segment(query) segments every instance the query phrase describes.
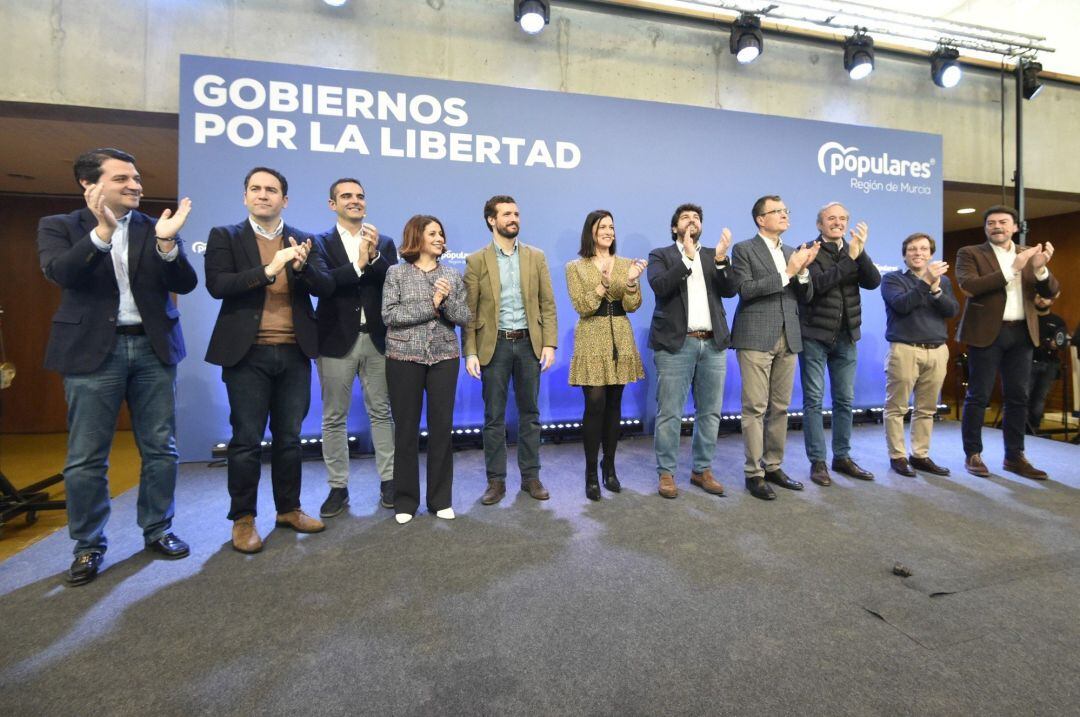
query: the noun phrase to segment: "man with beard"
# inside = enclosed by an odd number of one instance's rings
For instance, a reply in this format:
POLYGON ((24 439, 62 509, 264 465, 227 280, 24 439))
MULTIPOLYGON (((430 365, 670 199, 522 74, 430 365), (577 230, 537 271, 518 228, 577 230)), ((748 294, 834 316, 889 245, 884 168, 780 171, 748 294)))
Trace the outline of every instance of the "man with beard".
POLYGON ((983 448, 981 434, 986 410, 994 384, 1000 372, 1004 399, 1003 437, 1005 446, 1004 469, 1034 480, 1046 480, 1047 474, 1030 463, 1024 455, 1024 441, 1030 371, 1034 349, 1039 341, 1039 327, 1034 298, 1036 294, 1049 298, 1059 293, 1059 283, 1046 267, 1055 250, 1050 242, 1018 247, 1012 240, 1019 228, 1017 211, 1011 207, 995 205, 984 212, 984 230, 988 241, 978 245, 962 247, 957 254, 956 273, 958 286, 967 297, 956 340, 967 344, 969 380, 962 415, 962 433, 966 470, 982 478, 990 475, 981 455, 983 448))
POLYGON ((648 339, 657 371, 657 408, 654 437, 660 495, 668 499, 677 497, 676 475, 683 409, 689 392, 693 388, 695 415, 692 443, 691 483, 714 495, 723 495, 724 488, 713 476, 711 467, 717 439, 726 373, 726 350, 731 343, 722 299, 735 296, 735 286, 727 251, 731 243, 731 232, 725 227, 715 249, 701 246, 702 208, 693 204, 683 204, 676 208, 670 223, 672 245, 653 250, 648 257, 648 280, 657 298, 648 339))
POLYGON ((832 470, 860 480, 873 480, 873 474, 859 466, 849 455, 857 355, 856 343, 861 335, 861 289, 875 290, 881 283, 880 274, 865 249, 868 233, 867 224, 859 223, 851 232, 850 239, 845 242, 850 217, 846 208, 838 202, 830 202, 819 210, 817 220, 819 253, 808 268, 813 289, 813 299, 801 307, 800 320, 803 348, 799 362, 803 401, 803 435, 807 457, 811 465, 810 479, 817 485, 830 486, 831 480, 826 463, 826 451, 822 410, 826 369, 830 380, 832 404, 832 470))
POLYGON ((483 439, 488 486, 480 501, 485 505, 497 503, 504 497, 507 470, 505 416, 509 387, 512 378, 518 413, 517 457, 522 489, 536 500, 548 500, 549 494, 540 479, 539 445, 541 436, 538 403, 540 373, 553 365, 558 336, 556 307, 549 272, 543 252, 518 240, 520 217, 516 201, 511 196, 499 195, 489 198, 484 207, 484 220, 493 240, 488 246, 468 256, 464 278, 471 317, 462 334, 467 373, 481 380, 485 411, 483 439))
POLYGON ((1067 330, 1064 318, 1051 312, 1050 308, 1057 297, 1048 298, 1035 294, 1034 301, 1038 315, 1040 338, 1039 343, 1034 352, 1029 391, 1028 414, 1028 433, 1038 433, 1044 415, 1046 399, 1052 384, 1061 376, 1062 368, 1060 357, 1060 348, 1064 346, 1067 339, 1067 330))

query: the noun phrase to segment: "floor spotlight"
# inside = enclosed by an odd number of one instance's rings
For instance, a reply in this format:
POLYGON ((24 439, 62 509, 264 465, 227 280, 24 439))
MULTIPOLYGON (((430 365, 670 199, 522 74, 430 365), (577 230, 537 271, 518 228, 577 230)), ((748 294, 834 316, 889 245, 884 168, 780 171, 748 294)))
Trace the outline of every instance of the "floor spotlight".
POLYGON ((866 34, 864 30, 856 29, 855 34, 845 40, 843 44, 844 52, 844 68, 853 80, 859 80, 868 76, 874 70, 874 45, 872 37, 866 34))
POLYGON ((936 85, 943 88, 952 88, 958 84, 962 76, 962 69, 958 61, 959 53, 955 48, 939 47, 931 56, 931 76, 936 85))
POLYGON ((550 2, 546 0, 514 0, 514 9, 515 19, 520 25, 523 31, 531 35, 539 34, 550 20, 550 2))
POLYGON ((1042 69, 1041 63, 1021 60, 1023 69, 1022 92, 1024 99, 1030 100, 1035 98, 1043 89, 1043 85, 1038 80, 1038 76, 1042 69))
POLYGON ((760 27, 760 20, 757 16, 744 12, 732 25, 730 39, 730 50, 740 64, 747 64, 754 61, 763 51, 763 37, 760 27))

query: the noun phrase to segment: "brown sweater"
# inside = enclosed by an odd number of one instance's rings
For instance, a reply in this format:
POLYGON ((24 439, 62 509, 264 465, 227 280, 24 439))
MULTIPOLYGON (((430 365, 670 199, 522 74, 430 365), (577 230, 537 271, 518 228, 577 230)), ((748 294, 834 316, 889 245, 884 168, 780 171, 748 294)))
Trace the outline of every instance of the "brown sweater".
MULTIPOLYGON (((281 272, 274 281, 265 287, 266 294, 256 341, 257 345, 274 345, 296 343, 292 314, 290 289, 285 272, 281 272)), ((269 238, 256 233, 261 262, 266 266, 271 262, 276 252, 283 248, 283 238, 269 238)))

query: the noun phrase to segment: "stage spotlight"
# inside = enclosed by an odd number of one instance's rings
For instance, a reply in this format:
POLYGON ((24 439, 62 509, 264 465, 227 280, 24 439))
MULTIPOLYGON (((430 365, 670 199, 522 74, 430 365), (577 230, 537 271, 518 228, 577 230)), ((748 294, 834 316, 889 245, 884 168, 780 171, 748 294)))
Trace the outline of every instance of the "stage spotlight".
POLYGON ((863 31, 857 29, 853 35, 845 40, 843 44, 844 52, 844 68, 853 80, 859 80, 868 76, 874 70, 874 46, 873 39, 863 31))
POLYGON ((741 64, 747 64, 753 62, 763 51, 763 37, 760 27, 760 19, 756 16, 748 13, 744 13, 732 24, 730 38, 730 52, 736 56, 737 61, 741 64))
POLYGON ((333 7, 340 7, 346 4, 349 0, 323 0, 326 5, 333 7))
POLYGON ((939 47, 931 56, 931 76, 936 85, 943 88, 952 88, 958 84, 962 76, 962 70, 958 61, 959 53, 955 48, 939 47))
POLYGON ((1038 80, 1038 75, 1042 68, 1041 63, 1021 60, 1023 69, 1022 92, 1024 99, 1030 100, 1035 98, 1043 89, 1043 85, 1038 80))
POLYGON ((539 34, 550 20, 550 2, 546 0, 514 0, 515 19, 520 25, 523 31, 531 35, 539 34))

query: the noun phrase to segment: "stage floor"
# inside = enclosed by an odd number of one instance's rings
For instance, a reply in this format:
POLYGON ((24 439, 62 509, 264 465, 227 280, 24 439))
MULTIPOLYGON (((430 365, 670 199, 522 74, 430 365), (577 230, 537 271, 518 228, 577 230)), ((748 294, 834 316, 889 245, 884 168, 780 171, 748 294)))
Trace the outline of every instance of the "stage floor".
MULTIPOLYGON (((306 537, 275 529, 261 555, 243 556, 230 549, 224 468, 182 465, 175 531, 192 544, 192 556, 177 562, 157 560, 141 550, 133 490, 114 500, 105 569, 93 584, 75 589, 63 585, 72 543, 61 530, 0 565, 0 694, 7 714, 510 714, 955 715, 1076 714, 1080 693, 1080 450, 1071 444, 1028 438, 1028 457, 1052 476, 1042 484, 1001 471, 1001 434, 986 428, 984 458, 995 475, 983 480, 963 472, 958 423, 936 426, 932 456, 954 475, 905 478, 890 472, 880 425, 855 428, 853 458, 878 476, 871 484, 836 475, 830 489, 809 484, 801 432, 790 433, 785 470, 808 487, 766 504, 743 489, 741 436, 721 437, 714 466, 728 495, 714 498, 688 484, 689 439, 684 437, 678 499, 657 496, 651 437, 623 441, 618 466, 625 491, 592 504, 584 498, 581 443, 543 446, 544 477, 553 498, 542 504, 513 489, 497 507, 478 504, 485 485, 482 451, 456 454, 455 522, 439 521, 424 512, 404 527, 378 505, 372 459, 354 460, 351 511, 328 521, 327 532, 306 537), (914 571, 908 579, 891 574, 897 561, 914 571)), ((314 461, 305 463, 304 506, 314 514, 326 493, 324 468, 314 461)), ((273 512, 267 476, 260 498, 259 530, 272 531, 273 512)))

